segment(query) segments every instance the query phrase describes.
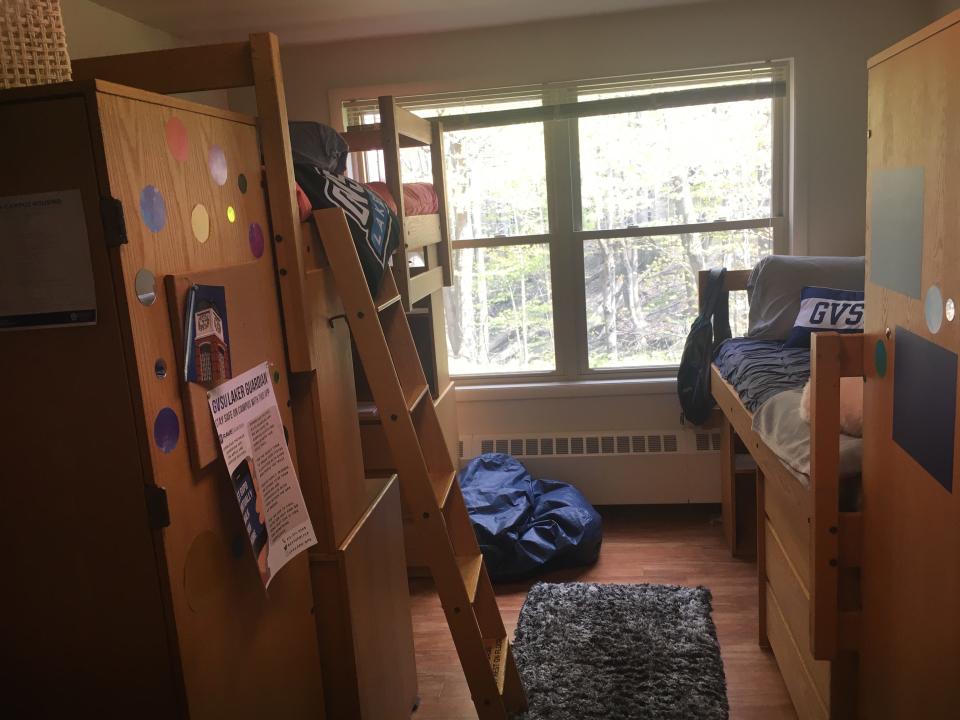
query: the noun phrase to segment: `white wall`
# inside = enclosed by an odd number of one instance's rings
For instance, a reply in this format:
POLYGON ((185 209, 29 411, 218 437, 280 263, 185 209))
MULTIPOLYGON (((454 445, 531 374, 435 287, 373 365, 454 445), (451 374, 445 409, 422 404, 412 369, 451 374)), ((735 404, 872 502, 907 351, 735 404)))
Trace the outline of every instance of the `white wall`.
POLYGON ((944 16, 960 8, 960 0, 935 0, 935 5, 936 15, 940 17, 944 16))
POLYGON ((60 0, 70 56, 74 59, 114 54, 128 53, 176 47, 182 43, 170 33, 151 27, 87 0, 60 0))
MULTIPOLYGON (((68 48, 71 59, 140 52, 178 47, 186 44, 178 38, 162 30, 154 28, 109 9, 86 0, 60 0, 68 48)), ((229 107, 228 96, 224 90, 199 93, 192 93, 187 96, 191 100, 224 108, 229 107)))

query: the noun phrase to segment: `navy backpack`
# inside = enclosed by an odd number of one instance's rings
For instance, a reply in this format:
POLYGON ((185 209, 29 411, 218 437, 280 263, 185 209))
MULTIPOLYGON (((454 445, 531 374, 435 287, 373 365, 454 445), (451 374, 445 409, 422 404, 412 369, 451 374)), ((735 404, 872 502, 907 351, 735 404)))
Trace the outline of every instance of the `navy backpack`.
POLYGON ((700 313, 692 325, 686 341, 677 376, 677 389, 684 418, 697 425, 704 423, 709 417, 715 403, 710 389, 710 368, 715 348, 723 341, 731 337, 729 322, 729 296, 723 289, 726 268, 711 270, 701 300, 700 313))

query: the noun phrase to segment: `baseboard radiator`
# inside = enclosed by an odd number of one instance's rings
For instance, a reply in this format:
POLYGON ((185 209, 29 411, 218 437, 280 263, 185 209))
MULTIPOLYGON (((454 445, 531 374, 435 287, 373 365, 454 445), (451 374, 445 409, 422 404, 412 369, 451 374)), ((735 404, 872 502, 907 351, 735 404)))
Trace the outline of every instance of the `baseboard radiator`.
POLYGON ((459 453, 463 462, 484 453, 494 452, 510 454, 521 460, 535 476, 560 480, 574 484, 593 504, 708 503, 720 502, 719 468, 720 432, 681 428, 672 430, 594 431, 525 434, 521 433, 465 435, 460 438, 459 453))

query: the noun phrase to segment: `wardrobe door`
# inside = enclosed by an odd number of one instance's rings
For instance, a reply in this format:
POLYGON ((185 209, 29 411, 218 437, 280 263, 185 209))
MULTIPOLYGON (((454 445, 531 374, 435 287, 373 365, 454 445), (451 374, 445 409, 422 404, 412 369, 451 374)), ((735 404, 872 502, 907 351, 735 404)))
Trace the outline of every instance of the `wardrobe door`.
POLYGON ((870 62, 866 317, 863 490, 863 530, 861 660, 861 715, 868 718, 955 718, 960 701, 960 483, 956 472, 957 420, 957 355, 960 350, 960 322, 953 313, 960 298, 960 43, 960 25, 947 22, 922 33, 870 62))
POLYGON ((4 379, 0 495, 4 547, 2 607, 0 611, 1 683, 5 717, 111 717, 172 718, 182 714, 182 698, 172 649, 154 535, 149 522, 139 442, 104 233, 86 101, 82 94, 16 102, 0 98, 0 132, 4 140, 4 170, 0 175, 0 322, 7 326, 0 334, 0 377, 4 379))

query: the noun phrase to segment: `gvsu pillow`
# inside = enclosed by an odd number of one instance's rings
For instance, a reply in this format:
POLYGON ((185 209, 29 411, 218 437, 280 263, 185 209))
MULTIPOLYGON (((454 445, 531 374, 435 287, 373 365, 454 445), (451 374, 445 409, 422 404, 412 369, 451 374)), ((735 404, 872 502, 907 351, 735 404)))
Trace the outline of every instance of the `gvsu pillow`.
POLYGON ((783 347, 810 347, 811 342, 810 337, 813 332, 827 331, 845 333, 863 333, 864 292, 816 287, 804 287, 801 292, 800 310, 795 321, 792 331, 783 347))

